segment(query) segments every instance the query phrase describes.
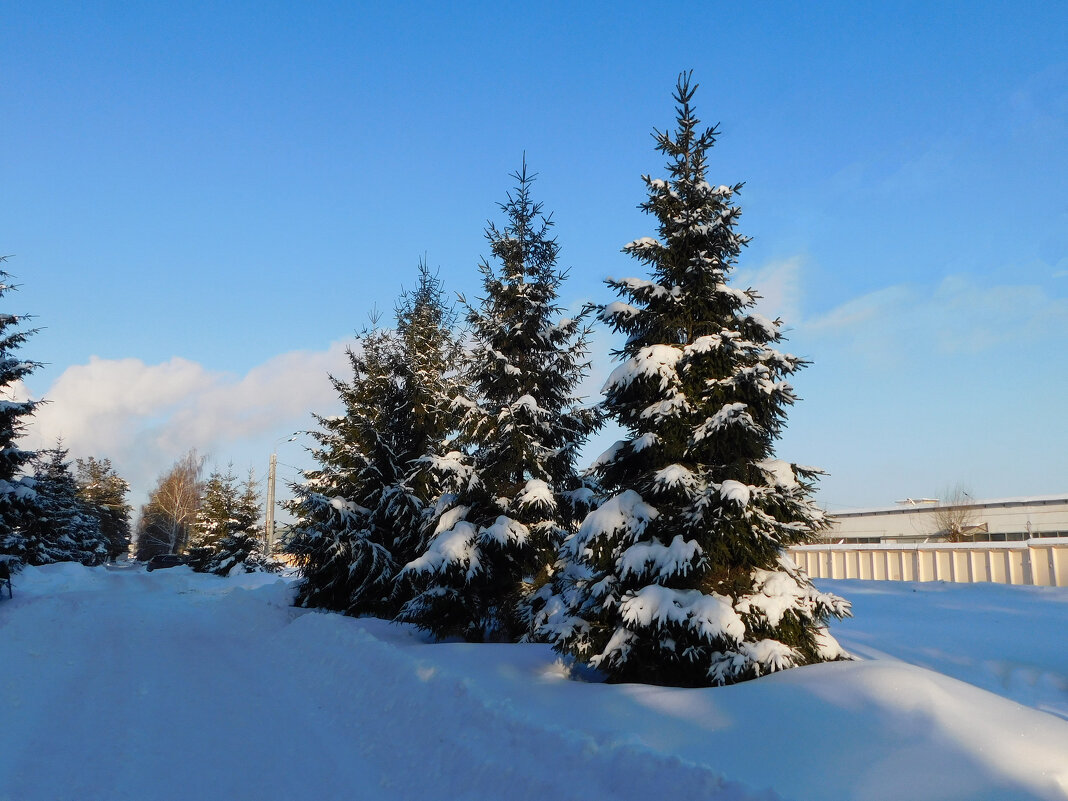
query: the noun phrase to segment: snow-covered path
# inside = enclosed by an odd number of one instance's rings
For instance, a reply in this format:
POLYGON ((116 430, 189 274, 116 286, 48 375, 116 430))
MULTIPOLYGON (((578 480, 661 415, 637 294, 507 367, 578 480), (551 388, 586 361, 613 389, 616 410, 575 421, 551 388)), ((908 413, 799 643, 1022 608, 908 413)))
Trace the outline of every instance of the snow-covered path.
POLYGON ((290 608, 288 584, 263 575, 224 580, 179 569, 149 574, 61 565, 26 571, 13 602, 0 603, 0 799, 7 801, 122 799, 552 799, 636 799, 679 797, 740 801, 755 799, 991 799, 1068 798, 1068 722, 922 668, 884 659, 801 669, 731 688, 691 690, 585 684, 564 679, 549 650, 541 646, 427 644, 409 628, 290 608))
POLYGON ((312 799, 648 797, 665 789, 701 798, 744 799, 761 797, 723 783, 715 772, 623 743, 603 745, 528 721, 472 697, 472 679, 445 678, 348 619, 289 608, 289 589, 279 582, 251 590, 184 570, 111 573, 64 565, 43 570, 58 593, 50 596, 37 586, 0 608, 3 725, 0 731, 0 799, 16 801, 35 799, 312 799))

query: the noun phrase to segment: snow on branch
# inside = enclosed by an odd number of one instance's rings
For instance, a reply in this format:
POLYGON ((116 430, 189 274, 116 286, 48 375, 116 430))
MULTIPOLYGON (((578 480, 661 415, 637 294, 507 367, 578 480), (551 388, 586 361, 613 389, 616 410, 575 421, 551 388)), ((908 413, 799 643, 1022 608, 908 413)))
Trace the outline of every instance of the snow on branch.
POLYGON ((701 483, 697 477, 687 468, 679 464, 672 464, 654 473, 653 478, 653 484, 657 489, 666 490, 680 489, 690 493, 698 489, 701 483))
POLYGON ((762 430, 749 413, 747 404, 740 402, 726 404, 712 416, 708 418, 693 431, 692 440, 694 444, 700 443, 705 439, 718 433, 731 426, 739 426, 749 431, 758 432, 762 430))
POLYGON ((797 663, 799 656, 797 651, 781 642, 771 639, 765 639, 755 642, 743 642, 741 650, 749 660, 758 676, 764 673, 770 673, 794 667, 797 663))
POLYGON ((574 559, 587 552, 592 540, 610 537, 617 532, 626 532, 628 541, 633 542, 639 539, 650 521, 656 518, 659 514, 656 509, 644 501, 641 496, 633 490, 625 490, 609 499, 586 517, 576 534, 569 538, 564 544, 564 548, 574 559))
POLYGON ((733 503, 743 509, 748 506, 752 495, 751 488, 747 485, 737 481, 728 479, 722 482, 718 489, 719 496, 726 502, 733 503))
POLYGON ((536 479, 530 479, 515 498, 515 504, 520 508, 529 508, 540 511, 550 511, 555 510, 557 505, 552 490, 544 480, 536 479))
POLYGON ((666 580, 677 575, 687 575, 704 552, 695 540, 687 540, 681 535, 676 535, 669 546, 657 541, 636 543, 628 548, 617 561, 616 566, 620 577, 625 578, 630 575, 640 577, 646 574, 652 574, 657 581, 666 580))
POLYGON ((754 464, 764 473, 769 486, 791 489, 799 486, 791 463, 778 459, 765 459, 754 464))
POLYGON ((649 262, 654 262, 658 260, 664 248, 662 244, 655 239, 650 237, 643 237, 625 244, 622 250, 641 260, 649 262))
POLYGON ((764 315, 757 312, 750 312, 747 316, 746 321, 751 323, 761 329, 769 340, 774 340, 778 338, 779 334, 779 324, 764 315))
POLYGON ((631 448, 634 453, 640 452, 648 448, 656 446, 662 442, 662 438, 655 432, 647 432, 631 440, 631 448))
POLYGON ((658 421, 671 417, 677 417, 693 410, 685 396, 680 393, 676 393, 665 399, 647 406, 640 414, 642 419, 653 419, 658 421))
MULTIPOLYGON (((634 297, 643 300, 649 300, 666 298, 679 299, 683 293, 681 287, 675 286, 669 288, 650 280, 630 277, 613 282, 610 278, 608 283, 614 283, 634 297)), ((642 240, 637 242, 651 242, 655 244, 655 240, 646 238, 642 240)))
POLYGON ((716 594, 705 594, 697 590, 677 590, 654 584, 624 596, 619 605, 622 622, 629 627, 663 626, 670 624, 682 626, 692 631, 707 642, 723 640, 740 641, 745 633, 745 626, 741 618, 732 606, 730 598, 716 594))
POLYGON ((490 543, 503 547, 507 547, 511 545, 524 546, 529 539, 529 531, 526 526, 511 518, 504 515, 499 515, 492 525, 482 529, 479 533, 479 541, 490 543))
POLYGON ((613 301, 604 306, 599 315, 603 322, 611 323, 618 319, 630 319, 640 314, 640 309, 621 301, 613 301))
POLYGON ((601 392, 606 392, 616 388, 625 388, 639 378, 652 377, 659 377, 661 390, 680 385, 675 365, 683 358, 684 353, 682 349, 670 345, 657 344, 644 347, 633 357, 612 371, 601 392))
MULTIPOLYGON (((405 565, 398 575, 413 573, 420 573, 433 575, 442 573, 455 565, 465 569, 469 577, 479 573, 480 566, 474 542, 477 529, 475 525, 465 520, 460 520, 449 527, 436 533, 425 552, 421 556, 405 565)), ((447 513, 449 521, 457 517, 453 513, 460 509, 459 515, 467 512, 466 507, 456 507, 447 513)))
POLYGON ((594 472, 614 462, 620 453, 629 444, 624 440, 618 440, 598 456, 590 465, 589 472, 594 472))

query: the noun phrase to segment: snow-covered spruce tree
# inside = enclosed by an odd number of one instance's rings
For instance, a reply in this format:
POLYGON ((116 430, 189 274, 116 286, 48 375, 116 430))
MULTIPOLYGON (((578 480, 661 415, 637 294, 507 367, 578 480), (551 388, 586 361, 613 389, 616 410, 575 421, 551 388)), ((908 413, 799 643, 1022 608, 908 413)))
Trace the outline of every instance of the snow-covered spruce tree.
MULTIPOLYGON (((380 515, 384 523, 393 527, 392 552, 398 565, 405 565, 421 553, 421 528, 428 511, 427 506, 441 495, 441 484, 435 466, 450 448, 449 439, 459 421, 456 403, 460 388, 457 366, 462 361, 462 345, 456 330, 457 319, 454 307, 446 300, 443 284, 422 259, 419 263, 419 280, 414 290, 405 292, 396 308, 397 334, 402 353, 400 365, 403 402, 397 407, 392 421, 394 449, 402 473, 398 480, 383 487, 380 515)), ((394 613, 408 599, 403 593, 402 584, 394 586, 394 613)))
POLYGON ((338 418, 317 418, 321 430, 314 434, 320 446, 313 452, 321 467, 305 475, 305 484, 294 487, 296 497, 290 508, 298 518, 286 549, 298 559, 305 579, 297 599, 298 605, 327 607, 355 615, 371 613, 391 618, 405 598, 394 580, 397 568, 416 556, 424 510, 436 484, 428 465, 442 452, 442 444, 455 422, 452 400, 456 393, 453 371, 459 348, 452 329, 456 318, 444 298, 441 281, 421 261, 417 289, 404 294, 396 309, 397 325, 395 332, 374 328, 361 334, 358 345, 349 354, 354 376, 348 383, 333 379, 346 413, 338 418))
POLYGON ((261 507, 254 471, 250 470, 248 477, 238 492, 234 479, 230 476, 230 501, 231 509, 228 523, 222 536, 215 544, 214 552, 205 567, 205 571, 221 575, 227 575, 240 564, 246 572, 277 572, 282 566, 264 550, 264 531, 260 525, 261 507))
POLYGON ((132 508, 125 499, 130 485, 115 472, 109 459, 97 459, 91 456, 86 459, 77 459, 75 473, 79 496, 93 511, 100 521, 101 530, 108 544, 108 560, 113 560, 128 554, 131 541, 130 513, 132 508))
POLYGON ((562 317, 557 298, 565 274, 556 267, 558 244, 549 234, 552 223, 531 198, 532 177, 524 166, 515 176, 517 188, 500 207, 508 219, 502 230, 490 222, 486 235, 499 268, 482 261, 484 298, 466 311, 472 339, 463 374, 467 392, 455 403, 462 415, 451 453, 430 461, 449 492, 440 498, 425 527, 423 552, 404 567, 399 579, 411 597, 397 618, 415 624, 440 637, 459 636, 469 640, 514 640, 529 630, 529 598, 576 518, 572 494, 581 484, 573 466, 577 451, 599 421, 596 411, 581 408, 574 392, 587 367, 586 328, 582 319, 562 317))
POLYGON ((331 377, 344 406, 344 414, 337 417, 316 416, 320 429, 312 434, 319 446, 312 452, 320 467, 304 474, 304 482, 293 487, 295 497, 288 507, 297 519, 286 549, 297 561, 303 577, 296 601, 297 605, 332 609, 354 615, 380 613, 388 607, 396 565, 392 552, 392 530, 379 525, 383 517, 377 514, 385 488, 400 481, 406 466, 399 464, 390 439, 394 431, 388 420, 403 403, 400 376, 402 351, 394 332, 375 327, 360 334, 357 345, 347 351, 354 378, 347 382, 331 377))
POLYGON ((216 553, 222 540, 239 524, 236 515, 237 498, 236 479, 231 465, 225 474, 217 470, 212 472, 204 486, 203 494, 189 533, 187 557, 192 568, 199 572, 205 572, 216 553))
MULTIPOLYGON (((18 401, 15 397, 19 383, 37 367, 38 363, 17 358, 16 352, 35 330, 18 328, 26 317, 0 311, 0 560, 8 561, 15 571, 25 564, 28 543, 21 528, 23 520, 33 512, 34 492, 24 470, 36 453, 18 447, 16 442, 23 433, 37 405, 34 400, 18 401)), ((0 298, 13 289, 8 272, 0 271, 0 298)), ((7 256, 1 256, 0 263, 7 260, 7 256)))
POLYGON ((109 544, 101 529, 100 520, 93 507, 81 498, 67 458, 68 451, 59 444, 52 448, 38 452, 33 480, 36 497, 35 513, 24 522, 24 531, 28 544, 26 560, 29 564, 37 565, 68 561, 80 562, 91 566, 101 564, 107 560, 109 544))
POLYGON ((264 571, 276 573, 280 565, 263 552, 263 532, 260 526, 261 506, 254 472, 250 470, 247 480, 239 487, 231 465, 225 474, 218 471, 213 472, 205 485, 204 495, 190 535, 189 562, 195 571, 227 575, 238 565, 243 565, 246 572, 264 571))
POLYGON ((734 230, 741 210, 731 202, 742 186, 712 186, 706 180, 706 155, 717 135, 715 128, 699 131, 691 101, 696 87, 684 73, 677 84, 677 128, 673 134, 656 132, 657 148, 668 156, 668 179, 644 177, 649 199, 640 206, 658 220, 658 236, 631 241, 623 250, 650 268, 651 280, 633 278, 607 281, 624 299, 602 307, 601 318, 627 339, 617 355, 622 362, 605 383, 603 407, 629 434, 597 460, 593 468, 611 496, 587 517, 561 550, 567 565, 560 582, 564 604, 545 626, 557 649, 601 670, 612 680, 688 686, 732 683, 789 667, 845 657, 825 627, 826 619, 850 614, 847 601, 817 591, 784 551, 787 546, 811 541, 827 523, 810 498, 817 471, 774 459, 773 447, 796 395, 785 379, 806 363, 774 348, 783 339, 781 320, 770 321, 753 310, 758 294, 729 286, 728 278, 747 239, 734 230))

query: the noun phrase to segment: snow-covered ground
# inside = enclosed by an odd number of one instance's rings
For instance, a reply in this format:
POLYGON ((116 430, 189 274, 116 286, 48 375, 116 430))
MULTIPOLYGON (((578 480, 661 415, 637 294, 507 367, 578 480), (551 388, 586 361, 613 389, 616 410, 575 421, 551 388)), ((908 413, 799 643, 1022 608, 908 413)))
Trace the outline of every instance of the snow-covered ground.
POLYGON ((1001 799, 1068 799, 1068 591, 1061 589, 877 582, 820 582, 854 601, 856 618, 836 626, 836 635, 864 660, 802 668, 732 687, 696 690, 584 683, 567 679, 547 646, 429 644, 407 627, 291 608, 291 584, 264 574, 227 579, 193 574, 186 568, 159 571, 90 569, 70 564, 28 570, 16 579, 16 599, 0 602, 0 797, 3 801, 205 799, 662 799, 1001 799))

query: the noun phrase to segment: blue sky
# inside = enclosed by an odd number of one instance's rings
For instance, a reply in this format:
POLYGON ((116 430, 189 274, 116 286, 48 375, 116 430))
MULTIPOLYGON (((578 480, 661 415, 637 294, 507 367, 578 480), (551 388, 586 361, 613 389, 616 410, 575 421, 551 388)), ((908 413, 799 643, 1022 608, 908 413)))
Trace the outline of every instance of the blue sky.
MULTIPOLYGON (((792 411, 780 456, 826 469, 818 499, 834 509, 878 505, 964 485, 978 498, 1068 491, 1068 354, 1068 6, 1057 3, 762 3, 748 9, 701 3, 478 4, 240 3, 140 4, 15 2, 0 9, 0 248, 22 289, 3 300, 7 310, 34 313, 42 329, 22 355, 48 363, 28 381, 31 393, 51 399, 31 437, 45 442, 62 433, 73 455, 110 456, 140 493, 190 445, 210 454, 214 463, 263 466, 276 442, 336 406, 325 373, 345 373, 343 347, 375 307, 388 312, 424 253, 451 289, 476 296, 485 222, 494 217, 525 151, 571 272, 563 302, 611 301, 602 279, 640 273, 619 247, 655 231, 641 211, 642 173, 664 173, 649 133, 673 122, 670 92, 680 70, 694 69, 699 114, 723 132, 710 160, 710 181, 744 181, 742 231, 754 238, 739 264, 738 282, 754 285, 791 329, 789 349, 814 362, 795 382, 803 399, 792 411)), ((298 443, 280 443, 283 476, 308 463, 298 443)), ((601 357, 589 385, 595 390, 611 365, 601 357)))

